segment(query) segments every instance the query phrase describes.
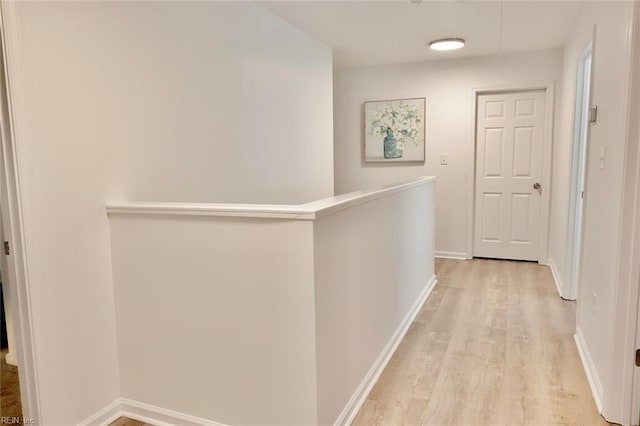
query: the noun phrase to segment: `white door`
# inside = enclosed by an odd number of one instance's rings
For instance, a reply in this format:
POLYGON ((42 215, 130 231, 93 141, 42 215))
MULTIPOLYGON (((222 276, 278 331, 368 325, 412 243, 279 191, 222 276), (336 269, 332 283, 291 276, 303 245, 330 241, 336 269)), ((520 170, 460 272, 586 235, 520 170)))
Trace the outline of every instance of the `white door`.
POLYGON ((473 255, 477 257, 528 260, 539 260, 541 193, 549 189, 542 188, 543 156, 545 118, 545 91, 525 91, 493 94, 482 94, 477 97, 475 210, 473 255))

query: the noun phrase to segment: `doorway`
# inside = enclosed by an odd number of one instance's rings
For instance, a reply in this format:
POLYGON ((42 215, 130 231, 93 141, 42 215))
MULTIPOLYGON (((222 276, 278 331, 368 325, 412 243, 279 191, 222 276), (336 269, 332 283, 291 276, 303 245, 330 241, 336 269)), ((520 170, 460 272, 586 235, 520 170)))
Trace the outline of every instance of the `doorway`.
POLYGON ((14 346, 10 348, 19 369, 19 374, 15 374, 19 384, 19 399, 23 417, 22 422, 38 423, 40 416, 40 407, 37 386, 37 372, 34 354, 34 344, 31 325, 31 311, 25 255, 23 251, 24 241, 18 179, 16 172, 16 159, 14 147, 15 135, 12 121, 13 117, 11 87, 9 83, 13 79, 6 66, 9 56, 15 60, 15 45, 9 43, 5 33, 16 21, 12 18, 7 18, 7 13, 13 13, 12 5, 1 3, 0 8, 1 17, 0 35, 0 214, 4 237, 0 243, 0 250, 7 250, 10 254, 5 256, 6 266, 2 265, 2 279, 4 288, 8 291, 3 295, 5 304, 10 307, 14 346))
MULTIPOLYGON (((6 254, 2 247, 0 247, 0 275, 1 295, 0 300, 2 312, 2 336, 0 348, 0 411, 3 417, 22 419, 23 415, 20 391, 19 374, 16 352, 16 346, 14 330, 13 311, 11 304, 11 287, 9 283, 8 263, 6 254)), ((0 243, 5 241, 3 229, 3 220, 0 220, 0 243)), ((0 212, 3 206, 0 202, 0 212)))
POLYGON ((568 274, 568 288, 563 290, 563 298, 571 300, 577 300, 581 252, 586 172, 586 161, 588 149, 590 99, 591 89, 592 55, 592 49, 590 45, 579 60, 577 78, 575 111, 572 154, 572 168, 570 196, 567 257, 569 267, 568 274))
POLYGON ((544 212, 548 211, 548 169, 550 150, 550 116, 553 108, 548 101, 554 97, 549 94, 549 87, 476 92, 474 219, 472 253, 474 257, 537 261, 544 262, 546 255, 546 233, 547 225, 544 212))
POLYGON ((17 300, 13 277, 11 273, 10 254, 8 243, 9 239, 9 218, 7 190, 7 180, 5 163, 6 146, 10 139, 10 133, 8 127, 9 120, 8 101, 5 87, 4 60, 0 59, 0 119, 0 237, 0 282, 2 293, 2 338, 0 356, 0 365, 1 375, 0 386, 2 390, 0 400, 0 408, 3 417, 13 419, 23 419, 23 411, 20 384, 20 378, 21 372, 18 367, 16 324, 17 300))

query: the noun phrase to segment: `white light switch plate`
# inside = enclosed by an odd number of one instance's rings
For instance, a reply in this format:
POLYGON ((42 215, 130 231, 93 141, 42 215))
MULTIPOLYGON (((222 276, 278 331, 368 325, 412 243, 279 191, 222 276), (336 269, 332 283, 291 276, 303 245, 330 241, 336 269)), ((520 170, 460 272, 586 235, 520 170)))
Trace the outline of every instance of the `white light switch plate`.
POLYGON ((442 154, 440 157, 440 165, 448 165, 448 159, 446 154, 442 154))
POLYGON ((604 146, 600 148, 599 157, 599 167, 602 171, 603 170, 605 169, 606 153, 606 146, 605 148, 604 146))

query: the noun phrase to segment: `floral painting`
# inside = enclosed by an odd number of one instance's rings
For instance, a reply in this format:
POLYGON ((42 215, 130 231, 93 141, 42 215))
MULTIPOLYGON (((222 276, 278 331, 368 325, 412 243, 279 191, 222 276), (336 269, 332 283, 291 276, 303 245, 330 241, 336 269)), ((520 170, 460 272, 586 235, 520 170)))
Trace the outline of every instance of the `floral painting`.
POLYGON ((425 98, 416 98, 412 99, 405 99, 364 102, 365 134, 365 145, 364 154, 366 162, 425 162, 425 98))

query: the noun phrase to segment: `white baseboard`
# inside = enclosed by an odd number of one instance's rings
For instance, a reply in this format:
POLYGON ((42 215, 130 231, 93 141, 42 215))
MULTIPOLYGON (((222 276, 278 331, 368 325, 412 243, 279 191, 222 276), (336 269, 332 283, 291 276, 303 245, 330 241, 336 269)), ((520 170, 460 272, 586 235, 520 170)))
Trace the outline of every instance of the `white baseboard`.
POLYGON ((106 406, 86 419, 77 424, 77 426, 92 426, 107 425, 114 421, 121 416, 121 402, 122 398, 119 398, 106 406))
POLYGON ((7 352, 7 354, 5 356, 5 362, 10 365, 14 366, 18 366, 18 362, 17 357, 15 354, 15 352, 7 352))
POLYGON ((122 398, 122 412, 124 416, 147 423, 159 426, 169 426, 173 425, 190 426, 225 426, 224 424, 189 415, 155 406, 128 399, 122 398))
MULTIPOLYGON (((225 426, 224 424, 196 417, 182 413, 124 398, 120 398, 78 424, 78 426, 106 426, 123 416, 157 426, 170 426, 174 425, 187 426, 225 426)), ((418 298, 405 317, 360 384, 335 422, 336 425, 350 425, 365 401, 368 395, 390 360, 421 308, 427 300, 437 282, 435 274, 425 286, 418 298)))
POLYGON ((458 252, 436 251, 435 252, 435 257, 438 258, 456 259, 460 259, 465 260, 471 258, 466 253, 458 252))
POLYGON ((124 398, 119 398, 90 417, 78 424, 78 426, 106 426, 121 417, 125 417, 136 420, 156 426, 172 426, 176 425, 185 426, 226 426, 224 424, 196 417, 182 413, 124 398))
POLYGON ((547 263, 551 270, 551 271, 559 296, 564 299, 562 290, 563 286, 563 283, 555 263, 553 259, 548 259, 547 263))
POLYGON ((426 301, 437 282, 435 274, 429 281, 414 304, 409 311, 370 369, 334 423, 334 425, 350 425, 365 401, 371 390, 376 383, 385 368, 423 305, 426 301))
POLYGON ((602 395, 603 391, 602 384, 599 377, 587 346, 582 335, 580 328, 577 328, 574 338, 582 364, 586 374, 596 405, 598 412, 602 414, 602 395))

